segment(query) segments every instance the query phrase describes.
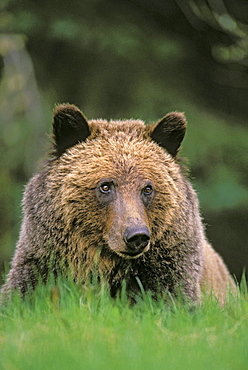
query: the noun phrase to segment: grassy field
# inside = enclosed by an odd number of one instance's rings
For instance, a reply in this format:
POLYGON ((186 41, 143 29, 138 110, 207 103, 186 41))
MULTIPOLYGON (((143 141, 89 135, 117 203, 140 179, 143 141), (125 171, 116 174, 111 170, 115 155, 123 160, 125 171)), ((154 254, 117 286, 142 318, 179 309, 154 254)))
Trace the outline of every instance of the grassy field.
POLYGON ((206 298, 201 306, 193 309, 171 299, 170 303, 154 302, 147 294, 135 305, 130 308, 124 292, 117 300, 112 300, 104 288, 88 287, 82 295, 80 289, 71 284, 62 282, 56 286, 39 287, 34 295, 23 302, 17 297, 0 312, 0 369, 9 370, 22 370, 105 369, 130 370, 149 369, 153 370, 160 369, 232 369, 239 370, 248 369, 248 303, 247 290, 244 285, 238 298, 231 297, 225 307, 221 308, 213 298, 206 298))

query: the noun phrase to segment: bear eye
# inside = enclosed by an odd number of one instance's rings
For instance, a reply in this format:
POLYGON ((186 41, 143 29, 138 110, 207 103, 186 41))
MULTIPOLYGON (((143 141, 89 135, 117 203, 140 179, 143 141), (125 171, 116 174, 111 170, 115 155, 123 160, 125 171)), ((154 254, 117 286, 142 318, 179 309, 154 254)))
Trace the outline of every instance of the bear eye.
POLYGON ((102 179, 97 185, 96 189, 95 187, 96 196, 98 200, 103 206, 107 206, 109 204, 115 199, 116 193, 115 189, 116 185, 113 179, 102 179))
POLYGON ((99 187, 101 188, 99 188, 102 193, 106 194, 110 192, 111 190, 111 183, 104 183, 99 187))
POLYGON ((153 191, 153 187, 150 185, 146 185, 143 189, 143 191, 142 189, 143 194, 147 196, 147 195, 151 195, 153 191))

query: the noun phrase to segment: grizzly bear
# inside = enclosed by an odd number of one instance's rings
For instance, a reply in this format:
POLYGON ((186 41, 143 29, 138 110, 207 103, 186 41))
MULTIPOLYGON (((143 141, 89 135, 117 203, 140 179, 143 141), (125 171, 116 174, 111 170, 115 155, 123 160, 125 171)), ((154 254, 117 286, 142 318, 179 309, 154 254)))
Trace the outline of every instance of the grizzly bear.
POLYGON ((178 152, 186 130, 186 120, 183 113, 174 112, 166 115, 162 120, 154 124, 146 125, 140 120, 107 121, 102 119, 88 121, 76 106, 66 104, 57 106, 54 113, 53 130, 53 148, 51 154, 42 171, 32 178, 26 188, 23 203, 24 216, 20 236, 7 280, 1 292, 8 296, 14 290, 18 290, 23 294, 34 288, 39 280, 46 281, 48 274, 71 274, 77 283, 84 284, 94 271, 105 280, 112 296, 115 297, 125 281, 127 295, 132 299, 141 290, 150 291, 153 296, 165 293, 175 294, 179 291, 192 302, 199 301, 203 290, 214 293, 222 303, 229 289, 234 289, 234 283, 220 256, 213 250, 206 239, 198 205, 197 197, 178 158, 178 152))

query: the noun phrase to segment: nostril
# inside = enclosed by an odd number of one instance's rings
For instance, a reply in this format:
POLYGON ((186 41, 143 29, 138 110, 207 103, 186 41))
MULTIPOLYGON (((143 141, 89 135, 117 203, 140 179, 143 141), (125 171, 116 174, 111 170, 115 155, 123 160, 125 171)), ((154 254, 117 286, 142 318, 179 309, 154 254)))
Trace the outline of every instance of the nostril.
POLYGON ((136 245, 138 246, 143 243, 148 243, 150 239, 150 237, 148 235, 144 234, 137 234, 132 237, 128 239, 127 238, 127 243, 136 245))
POLYGON ((146 234, 142 235, 141 236, 141 241, 144 242, 148 242, 150 240, 150 236, 148 235, 144 235, 146 234))

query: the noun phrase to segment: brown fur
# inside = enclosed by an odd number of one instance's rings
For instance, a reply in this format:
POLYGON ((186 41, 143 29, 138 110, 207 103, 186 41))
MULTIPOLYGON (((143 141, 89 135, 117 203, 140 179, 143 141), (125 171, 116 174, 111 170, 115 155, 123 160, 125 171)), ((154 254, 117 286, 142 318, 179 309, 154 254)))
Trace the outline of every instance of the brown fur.
POLYGON ((207 242, 205 237, 196 195, 190 183, 185 177, 176 157, 186 129, 186 121, 182 113, 171 113, 155 125, 145 126, 141 120, 112 121, 98 120, 87 121, 77 107, 70 105, 57 106, 54 115, 54 146, 53 157, 46 165, 43 171, 32 178, 27 186, 24 197, 24 216, 20 236, 11 268, 2 292, 8 294, 15 289, 19 289, 23 294, 30 288, 34 288, 40 276, 45 282, 50 271, 55 274, 71 272, 77 282, 84 283, 97 265, 97 271, 108 282, 111 293, 114 297, 125 279, 128 293, 131 297, 139 291, 139 279, 145 291, 150 290, 154 294, 168 291, 175 294, 180 288, 190 300, 199 301, 201 288, 212 292, 222 301, 233 282, 222 260, 207 242), (144 243, 144 248, 134 255, 129 247, 133 230, 147 239, 144 243))

